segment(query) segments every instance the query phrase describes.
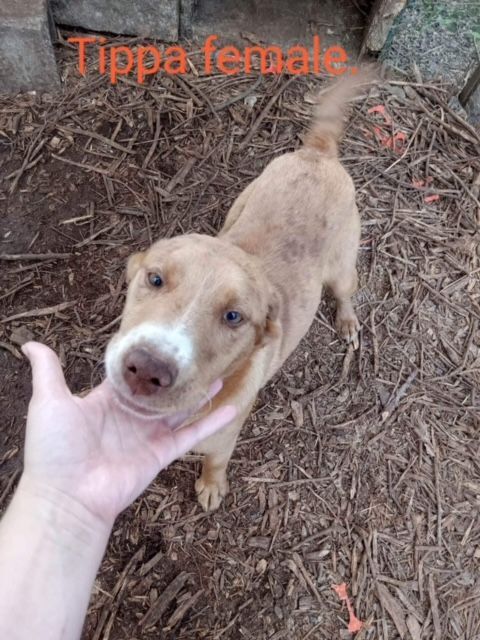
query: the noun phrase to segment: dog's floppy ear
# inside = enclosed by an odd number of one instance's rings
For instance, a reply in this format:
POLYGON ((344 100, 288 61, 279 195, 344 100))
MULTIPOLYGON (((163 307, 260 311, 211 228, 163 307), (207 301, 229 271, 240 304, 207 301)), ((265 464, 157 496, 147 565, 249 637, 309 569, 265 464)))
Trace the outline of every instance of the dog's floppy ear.
POLYGON ((272 288, 270 292, 268 308, 265 325, 265 335, 269 337, 276 337, 279 332, 278 318, 280 309, 280 297, 277 291, 272 288))
POLYGON ((128 258, 126 272, 126 278, 128 284, 131 281, 141 266, 146 252, 138 252, 133 254, 128 258))
POLYGON ((263 347, 269 340, 279 336, 279 330, 278 317, 280 309, 280 298, 278 293, 273 288, 269 287, 269 300, 267 313, 263 325, 257 327, 256 347, 263 347))

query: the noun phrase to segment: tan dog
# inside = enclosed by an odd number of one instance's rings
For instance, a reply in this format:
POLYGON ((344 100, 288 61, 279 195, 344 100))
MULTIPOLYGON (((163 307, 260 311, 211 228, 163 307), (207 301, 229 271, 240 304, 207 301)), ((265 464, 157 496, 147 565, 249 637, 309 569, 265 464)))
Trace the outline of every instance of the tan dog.
POLYGON ((330 288, 337 301, 337 330, 344 339, 356 343, 359 326, 350 298, 357 286, 356 259, 360 233, 360 223, 352 180, 339 162, 337 156, 337 142, 343 129, 342 118, 344 104, 356 91, 361 79, 357 76, 336 83, 318 104, 316 116, 303 148, 275 159, 236 199, 217 238, 194 234, 158 241, 148 251, 131 256, 127 270, 129 288, 120 328, 108 346, 106 356, 107 375, 121 402, 132 411, 147 415, 164 414, 199 406, 213 380, 223 378, 224 387, 212 404, 236 404, 238 417, 220 433, 204 441, 198 450, 205 455, 202 473, 196 484, 198 499, 205 510, 217 508, 228 489, 226 470, 238 435, 261 388, 279 368, 307 331, 315 316, 324 284, 330 288))

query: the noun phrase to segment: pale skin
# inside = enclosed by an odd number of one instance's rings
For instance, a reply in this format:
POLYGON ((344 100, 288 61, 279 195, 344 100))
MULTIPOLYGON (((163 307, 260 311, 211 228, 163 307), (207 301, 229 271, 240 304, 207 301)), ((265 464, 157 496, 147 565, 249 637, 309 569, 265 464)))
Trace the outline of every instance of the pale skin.
MULTIPOLYGON (((159 472, 198 443, 233 420, 236 410, 231 406, 221 407, 204 419, 182 427, 187 417, 185 413, 165 418, 147 419, 128 414, 117 403, 108 384, 104 383, 82 398, 72 395, 66 385, 58 358, 50 349, 37 343, 29 343, 22 348, 32 365, 33 394, 28 413, 26 434, 24 470, 16 492, 0 524, 0 637, 12 640, 68 640, 80 637, 94 579, 103 556, 116 516, 139 496, 159 472)), ((222 387, 219 381, 209 390, 212 397, 222 387)))

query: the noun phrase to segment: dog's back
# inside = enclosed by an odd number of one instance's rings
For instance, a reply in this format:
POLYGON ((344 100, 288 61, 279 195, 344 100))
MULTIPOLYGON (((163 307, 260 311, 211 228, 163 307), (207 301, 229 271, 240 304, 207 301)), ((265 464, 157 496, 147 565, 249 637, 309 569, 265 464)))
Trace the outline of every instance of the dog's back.
POLYGON ((127 270, 129 289, 119 329, 108 345, 106 360, 109 380, 121 404, 129 410, 150 415, 167 415, 182 410, 188 413, 198 406, 213 381, 221 377, 225 385, 205 412, 222 403, 234 404, 238 414, 224 430, 201 443, 197 449, 206 455, 201 476, 195 484, 200 503, 207 510, 217 508, 228 489, 226 468, 242 425, 255 401, 258 392, 303 337, 314 318, 324 284, 330 287, 337 301, 337 331, 348 341, 356 344, 359 326, 350 298, 357 286, 356 259, 360 229, 352 181, 337 158, 337 144, 343 127, 342 114, 345 100, 359 89, 359 77, 337 84, 320 99, 312 125, 301 150, 280 157, 269 164, 259 178, 246 188, 233 205, 219 238, 194 234, 156 241, 148 250, 131 256, 127 270))
POLYGON ((266 274, 278 292, 281 300, 281 321, 284 337, 275 368, 287 357, 308 329, 316 312, 324 283, 331 286, 338 278, 339 263, 345 262, 347 273, 355 262, 360 232, 360 225, 352 180, 338 160, 338 143, 343 131, 343 117, 347 101, 356 94, 366 79, 364 74, 336 82, 326 93, 320 95, 311 126, 305 137, 304 146, 296 152, 288 153, 273 160, 256 180, 248 186, 233 205, 221 233, 222 237, 261 259, 266 274))

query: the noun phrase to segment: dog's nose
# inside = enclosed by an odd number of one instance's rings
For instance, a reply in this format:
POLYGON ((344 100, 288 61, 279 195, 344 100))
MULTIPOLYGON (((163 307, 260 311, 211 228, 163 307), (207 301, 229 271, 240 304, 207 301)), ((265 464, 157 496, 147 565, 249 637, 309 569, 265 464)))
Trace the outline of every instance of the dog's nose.
POLYGON ((128 352, 124 360, 124 368, 123 372, 124 378, 133 395, 152 395, 158 392, 163 388, 171 387, 174 383, 178 374, 178 369, 174 363, 153 355, 143 348, 135 348, 128 352))

